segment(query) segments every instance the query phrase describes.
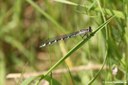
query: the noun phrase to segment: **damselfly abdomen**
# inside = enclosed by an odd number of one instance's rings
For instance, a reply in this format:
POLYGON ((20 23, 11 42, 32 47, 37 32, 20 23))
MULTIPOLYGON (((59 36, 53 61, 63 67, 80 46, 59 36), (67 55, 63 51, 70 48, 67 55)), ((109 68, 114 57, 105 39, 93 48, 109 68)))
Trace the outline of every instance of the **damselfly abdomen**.
POLYGON ((83 36, 87 35, 92 32, 92 30, 90 26, 88 29, 82 29, 79 31, 74 32, 69 34, 62 35, 53 39, 51 39, 47 41, 40 45, 40 49, 42 47, 48 46, 46 45, 50 45, 57 42, 61 40, 65 40, 79 35, 85 35, 83 36))

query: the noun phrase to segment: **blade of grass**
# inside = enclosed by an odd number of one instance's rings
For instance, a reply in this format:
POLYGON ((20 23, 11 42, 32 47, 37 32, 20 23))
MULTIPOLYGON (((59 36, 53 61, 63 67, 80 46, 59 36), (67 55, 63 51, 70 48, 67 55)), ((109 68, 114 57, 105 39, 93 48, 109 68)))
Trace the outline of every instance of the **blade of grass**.
MULTIPOLYGON (((55 69, 60 63, 61 65, 61 61, 62 62, 67 58, 78 49, 85 43, 93 36, 94 36, 95 32, 96 34, 97 32, 105 27, 105 25, 107 25, 111 20, 112 19, 115 17, 113 16, 111 17, 105 22, 101 25, 93 32, 90 34, 91 35, 86 38, 82 40, 75 46, 63 57, 49 69, 46 73, 33 78, 34 79, 28 82, 30 83, 34 80, 38 78, 40 78, 38 82, 39 82, 43 79, 50 73, 51 73, 53 69, 55 69)), ((24 82, 23 80, 22 84, 24 82)), ((101 67, 101 69, 102 69, 102 68, 101 67)), ((93 78, 93 80, 94 80, 94 79, 93 78)))
MULTIPOLYGON (((94 11, 101 11, 102 10, 102 12, 106 12, 108 15, 113 15, 114 14, 117 17, 119 18, 125 19, 125 15, 123 14, 123 12, 117 10, 113 10, 113 9, 110 10, 110 9, 107 9, 107 8, 99 8, 99 7, 97 7, 94 9, 94 11), (111 11, 113 11, 111 12, 111 11), (113 12, 113 13, 112 13, 113 12)), ((76 3, 75 2, 67 1, 67 0, 53 0, 57 2, 63 3, 63 4, 72 5, 72 6, 81 6, 81 7, 86 7, 87 6, 81 5, 76 3)), ((93 4, 92 5, 93 6, 93 4)), ((99 2, 99 1, 98 2, 99 2)), ((94 2, 95 3, 95 2, 94 2)), ((90 6, 91 7, 91 6, 90 6)), ((90 10, 90 9, 89 9, 90 10)))
POLYGON ((64 32, 65 32, 64 28, 60 25, 58 25, 60 24, 56 22, 58 21, 56 21, 48 14, 44 11, 36 4, 31 0, 25 0, 30 4, 39 12, 43 15, 54 24, 64 32))
MULTIPOLYGON (((122 19, 126 19, 125 18, 124 14, 120 11, 111 9, 111 10, 106 8, 102 8, 103 12, 104 11, 109 15, 113 15, 113 14, 117 17, 122 19)), ((93 9, 96 11, 100 11, 100 9, 98 8, 93 9)))
POLYGON ((5 65, 5 58, 4 53, 1 49, 0 47, 0 62, 1 60, 0 65, 0 77, 1 75, 0 81, 0 85, 5 85, 5 76, 6 72, 5 65))
POLYGON ((85 43, 96 33, 100 30, 107 24, 109 23, 114 16, 113 16, 110 18, 96 29, 95 31, 90 34, 90 36, 89 36, 85 39, 82 40, 75 46, 63 57, 56 63, 50 68, 44 76, 46 76, 55 68, 63 61, 68 57, 74 52, 78 49, 85 43))
POLYGON ((66 4, 76 6, 86 7, 83 5, 81 5, 70 1, 64 0, 54 0, 54 1, 66 4))
POLYGON ((20 52, 24 54, 24 55, 29 61, 33 66, 32 60, 33 61, 32 57, 29 52, 29 51, 25 49, 26 48, 22 45, 23 44, 14 38, 9 36, 5 36, 4 39, 4 41, 8 43, 19 50, 20 52))
POLYGON ((106 62, 107 58, 107 54, 108 54, 106 50, 105 58, 102 66, 93 79, 89 81, 90 82, 86 85, 91 85, 96 79, 102 70, 106 62))

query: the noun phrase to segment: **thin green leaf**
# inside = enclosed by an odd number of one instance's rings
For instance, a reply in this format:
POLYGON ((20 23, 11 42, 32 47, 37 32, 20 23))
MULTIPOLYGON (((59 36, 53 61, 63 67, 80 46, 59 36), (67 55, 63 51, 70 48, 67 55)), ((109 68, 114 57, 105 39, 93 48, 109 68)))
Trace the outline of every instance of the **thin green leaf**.
POLYGON ((64 32, 65 32, 64 28, 55 20, 52 18, 54 17, 52 17, 43 10, 36 4, 31 0, 25 0, 30 4, 39 12, 43 15, 54 24, 60 29, 64 32))
POLYGON ((80 5, 76 3, 70 1, 64 0, 54 0, 54 1, 66 4, 70 5, 79 6, 77 5, 84 7, 84 5, 80 5))
POLYGON ((1 76, 0 81, 0 85, 5 85, 5 73, 6 75, 5 70, 5 58, 4 60, 5 57, 3 52, 0 48, 0 78, 1 76))
POLYGON ((50 68, 44 76, 46 76, 51 72, 53 72, 51 71, 55 68, 61 63, 68 57, 72 54, 78 49, 85 43, 96 33, 104 27, 106 26, 104 25, 107 25, 111 20, 114 16, 113 16, 110 18, 96 29, 95 31, 90 34, 90 36, 85 39, 84 39, 81 41, 75 46, 63 57, 56 63, 50 68))

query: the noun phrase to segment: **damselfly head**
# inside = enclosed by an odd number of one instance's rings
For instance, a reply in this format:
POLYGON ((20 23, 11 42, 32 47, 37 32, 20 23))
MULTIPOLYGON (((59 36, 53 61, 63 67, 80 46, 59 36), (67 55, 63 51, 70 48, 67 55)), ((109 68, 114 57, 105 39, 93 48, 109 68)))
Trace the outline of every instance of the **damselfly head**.
POLYGON ((88 31, 91 32, 92 32, 92 30, 90 26, 89 25, 88 31))
POLYGON ((89 27, 88 29, 84 29, 80 30, 78 34, 86 34, 92 32, 92 30, 90 26, 89 27))

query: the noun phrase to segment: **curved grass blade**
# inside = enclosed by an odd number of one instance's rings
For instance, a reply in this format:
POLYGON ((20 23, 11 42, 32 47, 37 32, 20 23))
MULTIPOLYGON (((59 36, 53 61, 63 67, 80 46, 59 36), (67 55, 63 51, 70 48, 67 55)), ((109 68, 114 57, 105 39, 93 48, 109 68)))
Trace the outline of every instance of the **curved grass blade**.
MULTIPOLYGON (((112 20, 114 16, 111 17, 105 22, 96 29, 95 31, 90 34, 91 35, 86 38, 82 40, 75 46, 63 57, 49 69, 46 74, 43 74, 44 77, 48 75, 48 74, 52 72, 53 68, 54 69, 62 62, 68 57, 72 54, 78 49, 91 38, 93 38, 91 37, 95 35, 93 34, 95 34, 100 30, 104 28, 106 24, 107 25, 111 20, 111 18, 112 20)), ((42 76, 41 74, 40 76, 42 76)))
POLYGON ((60 3, 71 5, 76 6, 86 7, 83 5, 81 5, 67 0, 53 0, 60 3))
POLYGON ((86 85, 91 85, 95 80, 98 76, 102 70, 106 62, 107 58, 107 54, 106 52, 105 58, 103 64, 101 68, 97 73, 93 79, 89 81, 90 82, 86 85))
MULTIPOLYGON (((105 26, 106 25, 112 20, 114 16, 111 17, 105 22, 101 25, 93 32, 90 34, 91 35, 86 38, 82 40, 75 46, 63 57, 49 69, 46 73, 33 78, 28 81, 31 82, 36 79, 39 78, 41 78, 38 80, 41 80, 48 76, 48 74, 52 72, 53 68, 54 69, 60 64, 67 58, 77 50, 90 39, 100 30, 104 28, 105 26)), ((91 80, 90 83, 91 84, 97 77, 97 76, 101 70, 97 73, 96 77, 93 77, 95 78, 91 80)), ((102 68, 101 67, 101 69, 102 69, 102 68)), ((27 84, 26 83, 26 85, 27 85, 27 84)))
POLYGON ((42 15, 43 15, 55 25, 59 28, 64 32, 65 32, 64 28, 60 25, 59 24, 55 19, 52 18, 54 17, 52 17, 38 6, 39 5, 35 4, 33 0, 25 0, 31 5, 33 6, 31 7, 34 7, 36 11, 40 12, 42 15))

